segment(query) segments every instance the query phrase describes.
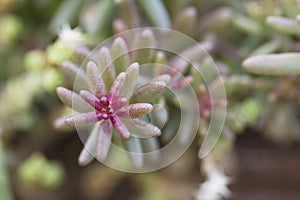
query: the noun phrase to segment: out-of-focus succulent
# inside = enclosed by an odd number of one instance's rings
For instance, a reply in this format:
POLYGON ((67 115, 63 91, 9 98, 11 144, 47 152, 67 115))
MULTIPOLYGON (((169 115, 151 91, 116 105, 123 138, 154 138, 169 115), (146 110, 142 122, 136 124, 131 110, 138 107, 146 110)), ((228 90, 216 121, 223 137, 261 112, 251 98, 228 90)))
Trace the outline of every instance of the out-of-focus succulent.
POLYGON ((34 121, 33 117, 29 111, 32 106, 34 98, 44 89, 39 86, 43 84, 42 77, 33 73, 29 73, 16 78, 7 83, 6 87, 5 87, 0 95, 0 108, 2 111, 0 114, 0 126, 5 130, 12 130, 16 128, 19 129, 27 129, 33 125, 34 121), (24 87, 27 88, 27 95, 24 95, 24 87), (22 101, 19 100, 22 99, 22 101))
POLYGON ((25 183, 30 184, 33 186, 37 184, 41 187, 50 188, 54 188, 60 185, 64 179, 64 170, 62 166, 58 163, 54 161, 48 161, 43 154, 39 153, 33 153, 33 154, 20 164, 19 168, 18 169, 18 175, 21 181, 25 183))
POLYGON ((254 126, 262 112, 262 107, 261 102, 255 99, 247 99, 242 102, 242 103, 234 105, 232 108, 230 107, 227 114, 227 126, 229 126, 232 131, 236 133, 240 133, 244 131, 245 127, 254 126))
POLYGON ((95 34, 101 31, 105 34, 107 28, 110 24, 115 16, 117 8, 121 15, 127 15, 126 19, 132 27, 137 27, 141 23, 137 22, 140 15, 137 6, 138 5, 142 8, 142 12, 144 12, 153 25, 161 27, 170 28, 170 20, 168 14, 164 5, 161 0, 147 1, 142 0, 136 1, 128 0, 122 1, 117 0, 113 1, 109 0, 95 1, 87 2, 80 0, 73 1, 69 0, 65 0, 60 6, 52 19, 50 24, 50 28, 57 31, 62 24, 78 21, 85 31, 91 34, 95 34), (92 21, 91 22, 90 18, 97 19, 92 21), (79 14, 79 19, 75 17, 79 14))
POLYGON ((22 24, 20 19, 16 16, 7 14, 8 15, 0 16, 0 29, 1 33, 0 40, 0 52, 4 50, 8 47, 12 45, 19 37, 22 29, 22 24))

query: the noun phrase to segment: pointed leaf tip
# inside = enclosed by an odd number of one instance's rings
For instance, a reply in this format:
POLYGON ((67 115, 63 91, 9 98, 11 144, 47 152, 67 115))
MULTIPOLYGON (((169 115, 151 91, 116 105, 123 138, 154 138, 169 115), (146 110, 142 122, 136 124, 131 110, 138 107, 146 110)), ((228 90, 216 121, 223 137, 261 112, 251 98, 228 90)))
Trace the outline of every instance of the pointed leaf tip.
POLYGON ((156 26, 164 28, 170 28, 171 24, 171 21, 168 13, 165 7, 163 2, 160 0, 150 0, 152 1, 146 0, 138 0, 137 2, 143 9, 146 15, 150 20, 153 24, 155 26, 156 26))
POLYGON ((126 78, 125 85, 123 91, 123 96, 127 98, 129 98, 132 94, 135 87, 136 81, 138 77, 139 73, 139 64, 135 62, 136 63, 133 63, 127 68, 126 73, 127 77, 126 78))
POLYGON ((116 77, 114 66, 113 65, 111 53, 107 47, 102 47, 100 50, 98 62, 99 68, 102 75, 103 80, 105 83, 107 91, 108 89, 109 91, 113 83, 113 79, 114 81, 116 77))
POLYGON ((125 71, 126 67, 129 65, 130 61, 129 55, 129 51, 126 43, 125 40, 120 37, 116 38, 112 45, 111 51, 112 53, 112 57, 115 69, 116 74, 118 74, 125 71))
POLYGON ((109 95, 109 97, 112 101, 113 102, 117 99, 121 97, 121 93, 124 87, 125 82, 126 78, 126 74, 127 73, 124 72, 120 73, 114 82, 111 88, 109 95))
POLYGON ((92 92, 98 97, 100 97, 106 94, 106 87, 104 82, 102 79, 101 74, 96 63, 92 61, 89 61, 87 65, 87 73, 89 86, 92 92))

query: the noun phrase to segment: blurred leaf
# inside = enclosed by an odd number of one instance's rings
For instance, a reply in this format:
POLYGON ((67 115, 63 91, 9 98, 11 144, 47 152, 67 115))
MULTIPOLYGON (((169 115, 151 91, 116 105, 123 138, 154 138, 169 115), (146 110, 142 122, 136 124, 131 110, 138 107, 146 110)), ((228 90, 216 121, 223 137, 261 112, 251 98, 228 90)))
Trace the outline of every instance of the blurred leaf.
POLYGON ((299 67, 300 59, 300 53, 284 53, 280 54, 275 54, 263 55, 252 57, 247 59, 243 62, 243 66, 246 71, 257 74, 274 75, 299 75, 300 73, 300 65, 299 67))
POLYGON ((82 4, 83 0, 64 0, 60 5, 50 23, 49 27, 51 31, 56 32, 64 25, 69 24, 71 24, 75 18, 78 14, 78 12, 82 4))
POLYGON ((288 34, 299 35, 300 35, 300 27, 298 23, 295 20, 288 18, 277 16, 270 16, 266 18, 266 24, 277 31, 288 34))
POLYGON ((80 16, 80 23, 83 28, 89 33, 94 34, 104 31, 104 29, 109 23, 112 19, 112 17, 114 13, 114 1, 112 0, 101 0, 92 5, 87 6, 80 16))
POLYGON ((169 15, 162 1, 160 0, 137 0, 137 3, 142 7, 145 12, 145 13, 153 24, 155 26, 165 28, 169 28, 171 27, 171 23, 169 15))

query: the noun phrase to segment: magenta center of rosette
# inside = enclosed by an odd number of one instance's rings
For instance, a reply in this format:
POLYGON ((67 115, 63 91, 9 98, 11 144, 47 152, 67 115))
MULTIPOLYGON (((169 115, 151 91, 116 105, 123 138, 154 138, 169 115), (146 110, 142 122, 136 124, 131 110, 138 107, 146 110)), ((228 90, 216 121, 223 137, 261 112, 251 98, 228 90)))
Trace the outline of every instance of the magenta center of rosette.
POLYGON ((105 120, 109 119, 110 115, 114 114, 113 113, 113 107, 112 109, 111 104, 109 99, 105 94, 95 101, 95 103, 94 107, 97 111, 96 114, 99 121, 103 119, 105 120))

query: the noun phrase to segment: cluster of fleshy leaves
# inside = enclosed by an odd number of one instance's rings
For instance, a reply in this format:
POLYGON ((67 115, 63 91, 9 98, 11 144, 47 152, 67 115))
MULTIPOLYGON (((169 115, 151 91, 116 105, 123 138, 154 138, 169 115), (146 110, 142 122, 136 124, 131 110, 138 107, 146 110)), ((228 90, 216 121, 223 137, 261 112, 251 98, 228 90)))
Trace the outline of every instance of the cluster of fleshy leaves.
MULTIPOLYGON (((201 67, 201 72, 208 75, 205 80, 209 82, 204 82, 197 72, 190 64, 175 56, 169 60, 164 52, 151 49, 136 51, 128 55, 129 50, 147 47, 155 47, 155 39, 151 30, 145 30, 137 33, 131 44, 125 34, 115 39, 111 48, 111 54, 106 47, 100 49, 100 54, 96 55, 85 48, 79 48, 77 52, 81 55, 88 56, 93 60, 98 60, 99 69, 94 62, 87 63, 86 73, 78 68, 75 64, 68 62, 63 62, 62 67, 63 71, 67 78, 74 81, 77 74, 77 80, 81 83, 79 87, 88 88, 92 91, 91 93, 81 89, 80 88, 78 97, 74 98, 74 93, 68 90, 60 88, 57 91, 62 101, 71 107, 72 105, 72 99, 83 99, 84 101, 73 102, 73 109, 80 108, 87 103, 94 111, 89 112, 69 117, 65 120, 65 124, 70 125, 78 125, 88 123, 96 123, 101 120, 109 121, 100 126, 106 126, 108 131, 112 131, 108 124, 113 126, 121 135, 124 139, 128 139, 129 133, 126 125, 120 122, 119 115, 124 116, 124 111, 131 114, 127 114, 127 117, 141 116, 132 113, 131 109, 143 114, 148 114, 152 109, 151 105, 146 103, 156 103, 167 108, 170 103, 176 105, 173 109, 177 110, 177 103, 167 95, 162 95, 167 87, 173 90, 179 90, 191 84, 198 97, 199 106, 201 107, 202 125, 200 129, 202 135, 206 134, 211 112, 212 106, 226 106, 226 99, 212 100, 207 88, 206 84, 213 85, 216 90, 220 89, 223 82, 211 71, 214 67, 211 62, 198 56, 200 52, 193 46, 183 50, 182 54, 185 58, 194 62, 198 69, 201 67), (133 96, 121 94, 119 90, 120 85, 127 84, 126 77, 132 80, 137 78, 138 70, 134 70, 138 64, 136 63, 129 65, 133 62, 148 63, 152 63, 151 67, 144 73, 139 76, 139 81, 145 84, 133 92, 134 86, 127 86, 122 90, 130 90, 129 93, 133 96), (132 107, 121 107, 128 103, 143 103, 137 105, 133 104, 132 107), (160 67, 164 65, 171 65, 171 68, 165 69, 160 67), (102 74, 102 78, 94 77, 96 74, 102 74), (96 91, 95 85, 100 84, 98 91, 96 91), (103 97, 106 103, 100 103, 103 97), (148 73, 151 77, 146 77, 148 73), (104 91, 104 87, 109 92, 104 91), (113 98, 113 94, 117 95, 113 98), (136 106, 140 106, 138 110, 136 106)), ((188 112, 184 112, 182 124, 186 124, 179 134, 177 129, 179 113, 173 114, 173 111, 167 109, 167 112, 155 108, 151 114, 154 125, 161 127, 165 123, 164 133, 161 139, 165 143, 169 142, 177 132, 182 141, 185 142, 187 135, 191 135, 193 127, 189 126, 191 118, 188 112)), ((92 160, 85 148, 80 157, 80 163, 86 164, 92 160)), ((98 159, 102 160, 106 158, 109 146, 107 144, 104 156, 98 153, 98 159)), ((109 142, 111 138, 111 134, 109 134, 109 142)), ((122 27, 126 27, 123 23, 122 27)))
POLYGON ((87 64, 85 72, 69 61, 62 63, 62 70, 72 79, 77 75, 77 79, 82 80, 84 90, 80 89, 78 94, 68 89, 61 87, 57 87, 57 94, 63 103, 81 113, 69 116, 63 122, 69 126, 79 126, 87 124, 96 124, 79 158, 79 164, 86 165, 94 158, 91 154, 95 153, 97 160, 105 160, 108 154, 112 138, 113 128, 120 134, 123 139, 129 140, 132 133, 142 137, 161 136, 161 130, 155 126, 138 118, 151 113, 153 106, 149 104, 162 95, 170 78, 156 78, 137 88, 136 82, 139 74, 139 64, 136 62, 130 64, 131 60, 127 54, 122 54, 127 51, 127 47, 125 41, 121 38, 117 38, 112 45, 110 53, 108 48, 102 47, 99 52, 98 63, 90 60, 87 64))
MULTIPOLYGON (((201 32, 202 45, 212 54, 216 53, 216 59, 222 78, 213 76, 210 71, 211 65, 206 59, 193 59, 198 55, 191 46, 182 50, 186 58, 193 61, 193 64, 202 69, 208 81, 204 81, 198 75, 193 68, 177 59, 169 59, 163 52, 147 51, 133 53, 126 65, 133 61, 143 64, 150 61, 162 65, 172 65, 172 70, 162 71, 154 66, 150 74, 170 88, 179 89, 191 84, 198 98, 201 114, 199 131, 202 139, 210 122, 211 112, 211 107, 219 107, 228 106, 228 110, 221 140, 214 151, 220 151, 204 158, 202 167, 208 173, 211 167, 219 165, 220 159, 214 158, 214 154, 222 154, 222 146, 226 146, 226 150, 233 146, 234 134, 243 132, 247 126, 255 126, 267 132, 272 132, 274 137, 281 141, 298 134, 297 115, 295 111, 298 106, 299 98, 299 88, 294 86, 299 82, 299 78, 285 76, 298 75, 300 69, 297 65, 300 57, 296 51, 286 52, 286 48, 297 49, 297 45, 292 38, 299 35, 299 17, 295 14, 296 6, 292 14, 284 10, 294 4, 289 1, 285 1, 281 3, 275 3, 271 7, 269 2, 267 0, 260 2, 251 2, 243 4, 247 13, 243 13, 231 6, 219 7, 198 22, 196 21, 197 11, 192 7, 188 7, 180 12, 174 20, 169 19, 167 24, 161 24, 167 22, 161 20, 164 12, 161 8, 156 16, 153 12, 145 7, 147 1, 138 1, 144 11, 148 19, 154 24, 161 27, 171 27, 182 32, 197 35, 201 32), (247 39, 255 43, 240 47, 236 40, 241 39, 239 35, 235 38, 228 37, 228 29, 231 25, 238 32, 247 34, 247 39), (207 88, 213 88, 213 93, 221 89, 221 82, 225 85, 227 99, 212 99, 210 93, 207 88), (247 72, 265 76, 261 77, 254 76, 241 72, 240 65, 247 72), (276 136, 280 132, 284 132, 283 127, 288 127, 287 134, 276 136), (184 79, 178 79, 177 73, 186 75, 184 79), (289 17, 275 16, 278 10, 282 14, 289 17), (200 24, 196 31, 192 28, 195 23, 200 24), (279 32, 285 36, 282 37, 277 35, 272 30, 279 32), (267 76, 279 76, 279 78, 264 78, 267 76), (261 45, 259 44, 266 39, 270 40, 261 45), (264 30, 265 23, 270 30, 264 30), (223 34, 228 41, 222 41, 223 34), (227 62, 228 57, 235 61, 227 62), (282 44, 287 41, 286 45, 282 44), (190 23, 182 23, 187 21, 190 23)), ((159 127, 168 119, 161 138, 163 142, 169 141, 176 133, 176 123, 179 114, 175 102, 166 95, 158 95, 155 102, 169 108, 171 103, 175 105, 165 113, 155 109, 151 113, 154 124, 159 127)), ((121 33, 134 26, 140 26, 138 21, 133 20, 138 16, 137 12, 132 12, 127 20, 122 14, 120 19, 116 19, 112 24, 115 33, 121 33)), ((152 46, 155 40, 148 31, 139 34, 136 44, 126 43, 130 45, 152 46)), ((116 4, 121 10, 128 11, 137 6, 131 1, 121 1, 116 4)), ((154 5, 163 8, 162 4, 157 1, 149 2, 150 7, 154 5)), ((124 72, 125 68, 118 68, 117 73, 124 72)), ((137 96, 134 98, 145 99, 145 97, 137 96)), ((136 102, 146 103, 141 100, 136 102)), ((117 58, 118 54, 112 56, 117 58)), ((190 132, 185 128, 185 132, 190 132)), ((171 11, 173 8, 168 7, 171 11)))
MULTIPOLYGON (((243 67, 247 72, 258 75, 269 76, 269 82, 268 90, 265 90, 266 95, 264 105, 264 111, 259 122, 257 127, 261 130, 270 138, 278 142, 288 142, 299 138, 299 122, 297 118, 297 114, 296 109, 299 105, 299 86, 298 88, 300 69, 299 64, 300 58, 298 42, 299 32, 300 29, 299 20, 300 5, 298 1, 280 1, 269 8, 270 12, 265 14, 262 18, 263 21, 274 36, 274 39, 258 47, 249 58, 245 59, 242 64, 243 67), (276 38, 276 34, 281 34, 280 38, 276 38)), ((251 6, 265 6, 270 5, 270 2, 265 1, 261 3, 254 4, 251 6)))
MULTIPOLYGON (((293 41, 289 38, 285 40, 263 29, 265 22, 269 28, 290 35, 298 35, 298 17, 292 18, 272 16, 280 6, 275 4, 271 7, 265 7, 266 1, 261 2, 264 12, 250 8, 257 5, 245 2, 246 14, 230 6, 219 7, 197 22, 197 11, 193 6, 181 10, 177 17, 170 19, 166 22, 160 19, 165 18, 164 5, 157 1, 137 1, 146 14, 146 18, 156 25, 162 27, 171 27, 182 32, 199 36, 205 49, 212 54, 216 53, 216 59, 222 78, 214 76, 210 71, 212 67, 206 58, 194 59, 199 57, 192 47, 187 47, 182 50, 185 57, 190 60, 204 72, 207 81, 203 81, 189 64, 183 63, 176 59, 168 58, 163 52, 151 50, 134 52, 130 55, 126 53, 133 47, 154 46, 156 41, 151 32, 147 30, 138 34, 133 41, 128 42, 126 35, 122 38, 122 32, 127 30, 131 27, 140 26, 139 22, 135 21, 139 13, 130 11, 136 10, 136 3, 132 1, 116 1, 110 4, 103 1, 101 9, 112 10, 117 6, 125 13, 132 13, 125 19, 122 13, 119 18, 113 21, 112 26, 115 34, 120 34, 121 38, 117 38, 112 46, 111 51, 101 49, 103 62, 97 65, 108 65, 111 59, 106 59, 108 54, 114 62, 107 70, 100 69, 107 92, 103 92, 97 96, 94 92, 78 91, 80 97, 93 111, 69 117, 65 120, 66 124, 72 125, 89 122, 97 124, 100 119, 102 121, 100 127, 95 126, 100 132, 105 130, 110 132, 113 126, 126 140, 130 131, 122 113, 126 110, 127 117, 132 118, 136 115, 129 110, 134 108, 129 106, 139 103, 139 112, 145 114, 150 113, 154 125, 160 128, 165 124, 161 140, 167 143, 176 133, 177 124, 179 114, 175 102, 166 95, 162 95, 166 88, 179 89, 191 84, 198 98, 201 113, 199 132, 202 140, 208 130, 211 114, 211 108, 228 106, 228 110, 222 136, 222 142, 233 146, 234 134, 243 132, 247 126, 255 126, 267 131, 272 129, 270 124, 274 121, 286 128, 291 120, 292 125, 288 132, 296 134, 298 127, 295 122, 296 114, 294 110, 298 106, 293 102, 298 99, 298 89, 292 86, 296 81, 282 76, 299 74, 299 67, 294 63, 298 63, 299 57, 297 52, 274 54, 274 52, 282 52, 282 41, 288 41, 288 45, 292 45, 293 41), (112 109, 115 113, 107 113, 100 110, 110 110, 110 108, 97 103, 104 94, 111 101, 111 92, 115 93, 112 86, 118 83, 112 81, 122 79, 123 73, 127 74, 128 66, 135 61, 142 64, 151 62, 157 64, 173 66, 171 70, 163 71, 154 65, 149 73, 154 79, 144 86, 136 90, 130 100, 121 96, 117 98, 120 102, 130 102, 122 107, 114 105, 112 109), (255 37, 260 42, 267 37, 269 41, 260 46, 256 43, 243 47, 237 46, 235 39, 230 38, 227 30, 230 26, 242 33, 246 33, 249 41, 255 37), (212 99, 210 93, 207 88, 212 88, 216 92, 221 89, 221 82, 225 85, 227 99, 212 99), (278 81, 249 75, 239 69, 242 64, 245 71, 256 74, 281 76, 278 81), (153 108, 148 104, 154 102, 167 108, 167 112, 153 108), (156 83, 155 92, 144 93, 140 91, 150 91, 154 81, 156 83), (157 15, 153 15, 152 6, 161 8, 157 15), (192 26, 196 23, 200 24, 196 31, 192 26), (177 74, 185 74, 184 78, 178 78, 177 74), (237 58, 237 62, 232 61, 227 62, 228 57, 232 60, 237 58), (285 117, 284 122, 280 121, 282 113, 285 117), (228 41, 222 41, 223 34, 228 41), (245 59, 245 51, 250 58, 245 59), (240 51, 242 55, 237 55, 236 51, 240 51), (281 103, 271 103, 276 100, 281 103), (119 123, 118 117, 124 124, 119 123), (229 50, 233 46, 235 50, 229 50), (241 64, 242 59, 246 60, 241 64), (264 107, 266 112, 262 112, 264 107), (281 92, 286 90, 290 92, 281 92)), ((78 68, 73 64, 64 62, 63 70, 67 78, 74 80, 75 75, 84 82, 91 79, 82 71, 78 73, 78 68)), ((93 158, 85 148, 79 159, 82 164, 87 164, 93 158)), ((87 57, 90 52, 84 48, 80 48, 76 52, 87 57)), ((94 136, 87 140, 87 144, 95 146, 94 141, 98 138, 94 136)), ((89 28, 95 28, 86 23, 84 29, 91 33, 97 31, 89 28)), ((146 83, 150 79, 139 74, 139 81, 146 83)), ((104 155, 98 154, 98 159, 103 160, 108 152, 108 147, 104 145, 106 149, 104 155)), ((98 28, 106 26, 104 21, 99 21, 98 28)), ((206 160, 215 160, 210 156, 202 162, 204 167, 206 160)), ((282 128, 278 127, 274 132, 282 132, 282 128)), ((91 55, 97 60, 102 60, 96 55, 91 55)), ((187 125, 186 134, 190 132, 187 125)), ((98 131, 91 131, 96 135, 98 131)), ((86 88, 90 88, 88 82, 86 88)), ((218 165, 216 160, 214 165, 218 165)))

